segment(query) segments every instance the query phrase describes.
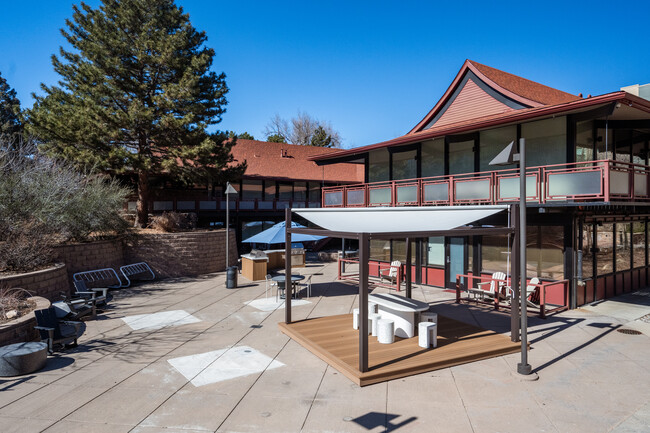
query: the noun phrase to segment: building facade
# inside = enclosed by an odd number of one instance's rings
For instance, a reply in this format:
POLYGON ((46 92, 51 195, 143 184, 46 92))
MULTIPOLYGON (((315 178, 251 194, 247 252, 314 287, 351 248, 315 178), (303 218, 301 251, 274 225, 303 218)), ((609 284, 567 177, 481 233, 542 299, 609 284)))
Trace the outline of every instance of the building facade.
MULTIPOLYGON (((644 287, 648 284, 648 218, 650 210, 650 170, 648 158, 650 134, 650 86, 631 86, 619 91, 597 96, 572 95, 496 69, 467 60, 443 96, 426 116, 407 134, 385 142, 313 157, 318 164, 354 163, 364 168, 364 183, 322 188, 322 205, 328 207, 420 206, 512 203, 519 200, 519 176, 517 166, 493 167, 488 164, 508 143, 524 138, 526 143, 527 228, 527 274, 547 282, 564 281, 570 308, 644 287)), ((486 275, 509 270, 509 240, 498 236, 432 238, 412 240, 413 281, 441 287, 453 287, 459 274, 486 275)), ((396 260, 404 262, 406 247, 404 241, 372 241, 371 258, 376 264, 396 260)), ((565 302, 559 293, 554 302, 565 302)))

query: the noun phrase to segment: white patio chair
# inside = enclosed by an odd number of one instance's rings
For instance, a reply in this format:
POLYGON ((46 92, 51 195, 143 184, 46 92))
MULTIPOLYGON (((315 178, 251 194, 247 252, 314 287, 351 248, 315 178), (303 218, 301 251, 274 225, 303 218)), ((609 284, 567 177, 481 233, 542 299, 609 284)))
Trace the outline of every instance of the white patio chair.
POLYGON ((469 292, 475 296, 480 296, 483 300, 487 294, 493 298, 500 293, 502 288, 506 287, 506 274, 503 272, 493 272, 490 282, 477 283, 478 289, 469 289, 469 292), (490 285, 487 289, 482 287, 490 285))
POLYGON ((391 284, 395 284, 398 276, 398 271, 401 266, 401 261, 392 261, 390 267, 387 271, 386 269, 380 271, 380 275, 381 279, 390 280, 391 284))
POLYGON ((272 294, 274 286, 276 289, 276 298, 277 296, 277 290, 278 284, 276 281, 272 280, 271 274, 267 274, 266 277, 266 281, 265 298, 268 298, 268 292, 270 288, 272 294))

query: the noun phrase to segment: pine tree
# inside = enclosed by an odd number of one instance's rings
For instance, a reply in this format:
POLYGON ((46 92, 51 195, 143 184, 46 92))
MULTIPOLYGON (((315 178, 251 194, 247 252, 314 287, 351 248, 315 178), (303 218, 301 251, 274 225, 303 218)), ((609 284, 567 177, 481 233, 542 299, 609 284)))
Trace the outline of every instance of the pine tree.
POLYGON ((74 50, 60 49, 60 57, 52 56, 53 69, 62 77, 59 87, 41 85, 45 97, 33 95, 36 101, 29 115, 29 129, 45 142, 46 150, 82 165, 93 165, 116 174, 134 174, 137 178, 138 202, 137 225, 147 225, 149 192, 152 176, 162 175, 189 183, 207 179, 213 182, 244 172, 245 165, 226 167, 233 160, 226 133, 208 133, 206 128, 219 122, 227 104, 225 76, 211 71, 214 51, 204 45, 208 37, 192 26, 188 15, 171 0, 103 0, 96 10, 85 4, 73 7, 73 14, 62 33, 74 50))
POLYGON ((4 78, 0 75, 0 142, 7 144, 18 141, 18 137, 22 132, 23 127, 20 117, 21 113, 20 102, 16 95, 16 91, 10 87, 4 78))
POLYGON ((310 145, 314 146, 323 147, 333 147, 332 136, 327 133, 323 127, 319 125, 314 131, 311 137, 310 145))

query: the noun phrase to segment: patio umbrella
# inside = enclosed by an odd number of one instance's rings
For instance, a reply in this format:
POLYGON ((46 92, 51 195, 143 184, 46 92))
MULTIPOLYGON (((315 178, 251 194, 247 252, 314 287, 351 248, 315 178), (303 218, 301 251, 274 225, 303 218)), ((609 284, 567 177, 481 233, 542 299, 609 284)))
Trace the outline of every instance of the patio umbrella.
MULTIPOLYGON (((285 226, 285 222, 283 221, 241 242, 249 243, 272 244, 285 243, 285 237, 286 233, 285 226)), ((323 236, 310 235, 306 234, 296 234, 292 233, 291 238, 291 242, 302 242, 317 241, 324 238, 323 236)), ((291 224, 292 227, 304 227, 303 225, 293 222, 291 224)))

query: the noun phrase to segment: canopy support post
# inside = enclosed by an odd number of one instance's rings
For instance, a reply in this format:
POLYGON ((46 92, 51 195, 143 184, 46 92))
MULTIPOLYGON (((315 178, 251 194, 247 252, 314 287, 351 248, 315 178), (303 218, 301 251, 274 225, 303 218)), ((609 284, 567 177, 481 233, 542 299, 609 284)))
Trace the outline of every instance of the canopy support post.
MULTIPOLYGON (((411 245, 410 238, 406 238, 406 279, 405 277, 406 283, 406 289, 405 298, 412 298, 412 272, 411 245)), ((398 288, 400 283, 398 281, 398 288)))
POLYGON ((291 303, 292 293, 291 270, 291 209, 286 207, 285 212, 285 287, 285 324, 291 324, 291 303))
POLYGON ((514 236, 511 239, 511 275, 510 284, 513 295, 510 303, 511 307, 511 341, 516 342, 520 342, 520 318, 519 313, 520 307, 519 303, 520 289, 520 255, 519 206, 514 204, 510 208, 511 214, 510 222, 515 226, 514 236))
POLYGON ((368 264, 369 254, 369 235, 366 233, 360 233, 359 236, 359 315, 358 325, 359 337, 359 371, 363 373, 368 371, 368 280, 369 268, 368 264))

